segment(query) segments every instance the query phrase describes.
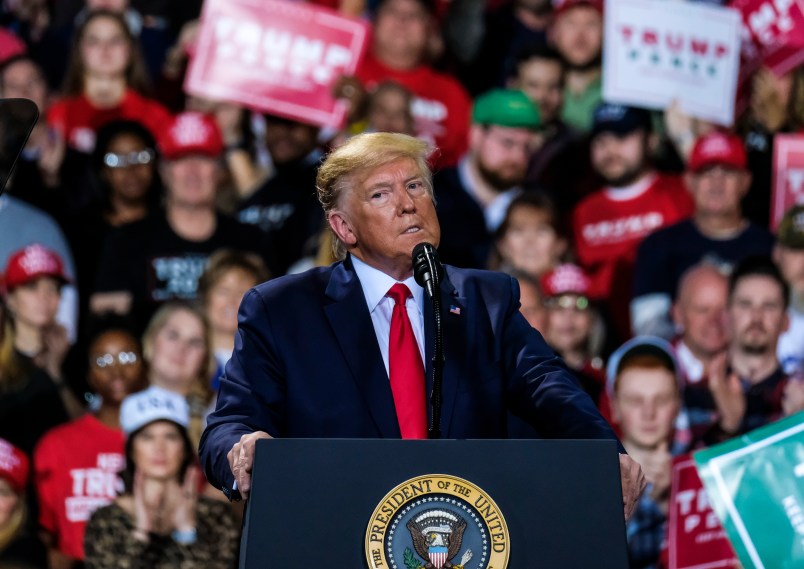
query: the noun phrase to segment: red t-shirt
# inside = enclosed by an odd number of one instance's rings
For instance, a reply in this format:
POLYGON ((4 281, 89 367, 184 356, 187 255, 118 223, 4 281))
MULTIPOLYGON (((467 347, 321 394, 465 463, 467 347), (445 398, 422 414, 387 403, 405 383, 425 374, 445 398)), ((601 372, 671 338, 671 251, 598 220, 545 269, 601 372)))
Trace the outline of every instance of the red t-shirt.
POLYGON ((623 334, 628 335, 628 308, 631 298, 634 265, 638 245, 649 233, 689 217, 693 212, 694 204, 681 179, 676 176, 656 174, 644 190, 632 196, 618 196, 618 191, 626 193, 630 190, 601 190, 583 199, 573 212, 573 229, 577 254, 580 263, 590 277, 591 285, 589 297, 609 303, 615 323, 623 334))
POLYGON ((34 453, 34 480, 40 502, 40 524, 45 530, 54 535, 59 551, 78 559, 84 560, 84 535, 86 524, 94 511, 112 502, 122 489, 122 481, 117 474, 125 466, 124 447, 125 441, 123 431, 106 427, 94 415, 89 414, 49 431, 41 440, 34 453))
POLYGON ((400 71, 386 66, 368 53, 357 72, 357 76, 369 90, 384 80, 394 81, 410 90, 415 96, 412 106, 412 112, 415 122, 417 135, 421 138, 435 144, 439 149, 438 165, 444 167, 456 165, 468 149, 468 136, 471 113, 471 101, 467 93, 457 80, 423 65, 412 70, 400 71))
POLYGON ((84 153, 89 153, 94 149, 97 130, 109 121, 122 119, 140 121, 156 138, 168 123, 171 116, 168 110, 156 101, 145 97, 128 88, 119 106, 108 108, 97 108, 83 94, 57 100, 48 111, 47 118, 48 125, 64 133, 69 147, 84 153))

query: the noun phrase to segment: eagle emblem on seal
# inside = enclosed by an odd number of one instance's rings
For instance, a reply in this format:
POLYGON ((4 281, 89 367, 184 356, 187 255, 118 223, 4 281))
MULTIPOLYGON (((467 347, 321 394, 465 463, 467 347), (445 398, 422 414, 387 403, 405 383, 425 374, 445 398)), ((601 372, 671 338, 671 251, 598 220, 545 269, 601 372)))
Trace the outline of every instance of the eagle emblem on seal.
POLYGON ((410 532, 415 551, 422 560, 417 559, 409 549, 405 553, 405 564, 408 569, 463 569, 473 555, 471 550, 467 549, 462 555, 459 563, 451 562, 460 553, 464 532, 468 524, 463 518, 449 511, 442 509, 428 509, 409 521, 406 526, 410 532))

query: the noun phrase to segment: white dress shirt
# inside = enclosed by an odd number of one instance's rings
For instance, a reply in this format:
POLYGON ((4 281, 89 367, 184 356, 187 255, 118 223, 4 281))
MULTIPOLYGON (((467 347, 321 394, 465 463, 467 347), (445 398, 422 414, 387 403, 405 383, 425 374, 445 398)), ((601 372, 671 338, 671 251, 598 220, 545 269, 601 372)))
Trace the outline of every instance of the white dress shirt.
MULTIPOLYGON (((382 356, 386 371, 389 375, 389 348, 391 320, 395 301, 386 295, 392 286, 398 282, 388 275, 368 265, 353 255, 351 259, 365 296, 374 328, 376 337, 382 356)), ((424 334, 423 313, 424 289, 416 283, 413 275, 402 282, 410 289, 412 296, 407 299, 406 304, 407 311, 425 368, 424 334)))

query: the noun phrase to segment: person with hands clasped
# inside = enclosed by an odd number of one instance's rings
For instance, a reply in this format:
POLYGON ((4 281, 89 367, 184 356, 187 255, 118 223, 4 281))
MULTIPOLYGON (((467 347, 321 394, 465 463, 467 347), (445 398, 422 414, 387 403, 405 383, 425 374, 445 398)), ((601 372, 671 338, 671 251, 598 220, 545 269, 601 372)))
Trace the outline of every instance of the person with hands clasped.
POLYGON ((126 468, 123 473, 126 490, 114 503, 95 512, 88 525, 85 536, 86 566, 90 569, 125 566, 135 568, 150 569, 174 567, 214 569, 232 567, 236 559, 239 533, 235 520, 226 504, 198 495, 200 472, 196 466, 195 455, 187 431, 189 411, 186 401, 179 395, 156 386, 125 398, 121 408, 120 423, 126 435, 126 468))

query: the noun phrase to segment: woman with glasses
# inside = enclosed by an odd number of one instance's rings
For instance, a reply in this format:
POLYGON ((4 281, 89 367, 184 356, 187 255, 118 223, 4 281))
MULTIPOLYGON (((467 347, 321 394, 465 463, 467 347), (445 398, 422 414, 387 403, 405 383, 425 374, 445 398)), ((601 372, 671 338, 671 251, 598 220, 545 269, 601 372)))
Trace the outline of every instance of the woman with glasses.
POLYGON ((34 480, 39 498, 39 524, 46 538, 52 567, 74 567, 84 560, 84 533, 86 524, 94 510, 113 501, 123 486, 117 472, 124 467, 124 435, 120 428, 120 407, 124 398, 144 386, 144 367, 139 343, 128 331, 111 329, 97 335, 90 345, 88 382, 95 393, 93 410, 73 421, 53 429, 42 438, 34 454, 34 480))
MULTIPOLYGON (((98 263, 106 237, 116 228, 127 223, 141 220, 158 208, 162 192, 157 169, 157 156, 155 138, 142 123, 131 120, 113 120, 98 130, 97 143, 92 154, 89 181, 93 189, 91 201, 80 212, 67 222, 67 235, 75 255, 79 282, 94 283, 96 276, 98 263)), ((82 302, 82 313, 86 313, 91 286, 81 288, 82 302)))

